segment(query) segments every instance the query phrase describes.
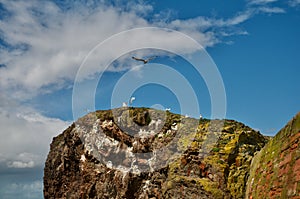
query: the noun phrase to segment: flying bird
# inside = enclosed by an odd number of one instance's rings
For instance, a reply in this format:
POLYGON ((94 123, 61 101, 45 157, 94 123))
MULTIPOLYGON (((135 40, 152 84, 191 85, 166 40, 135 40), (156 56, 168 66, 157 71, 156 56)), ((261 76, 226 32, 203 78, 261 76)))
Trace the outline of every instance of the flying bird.
POLYGON ((138 61, 141 61, 145 64, 149 62, 149 61, 154 59, 158 56, 153 56, 147 59, 143 59, 134 57, 131 58, 138 61))

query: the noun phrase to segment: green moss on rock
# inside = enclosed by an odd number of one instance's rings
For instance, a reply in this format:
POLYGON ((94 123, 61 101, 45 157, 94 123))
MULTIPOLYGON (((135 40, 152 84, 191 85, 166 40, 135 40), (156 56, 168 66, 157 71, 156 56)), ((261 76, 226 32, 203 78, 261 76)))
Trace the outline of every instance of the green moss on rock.
POLYGON ((300 182, 300 146, 299 148, 300 140, 300 113, 298 113, 283 129, 279 131, 273 139, 271 139, 261 151, 257 153, 252 162, 251 166, 250 175, 248 179, 247 190, 246 194, 247 198, 259 199, 262 198, 296 198, 300 192, 299 184, 300 182))

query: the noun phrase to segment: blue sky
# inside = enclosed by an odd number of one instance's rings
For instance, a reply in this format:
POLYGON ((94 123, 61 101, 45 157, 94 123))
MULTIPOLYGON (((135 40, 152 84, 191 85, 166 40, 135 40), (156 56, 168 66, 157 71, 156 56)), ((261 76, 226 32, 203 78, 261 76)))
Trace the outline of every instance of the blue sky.
MULTIPOLYGON (((136 75, 131 80, 137 82, 151 66, 156 67, 161 63, 160 75, 167 80, 172 78, 162 72, 174 70, 185 78, 181 81, 173 81, 175 84, 161 85, 154 83, 140 86, 129 95, 137 97, 132 106, 140 106, 168 108, 175 112, 197 117, 196 108, 192 107, 182 110, 190 96, 185 81, 189 82, 199 104, 200 113, 207 118, 211 118, 213 101, 205 77, 197 72, 194 66, 182 57, 171 52, 179 52, 185 56, 190 56, 191 48, 184 40, 173 38, 174 34, 163 32, 145 32, 141 35, 127 38, 125 43, 119 42, 110 46, 97 57, 89 56, 87 62, 92 63, 90 68, 83 70, 81 81, 78 75, 84 60, 94 47, 115 34, 135 28, 152 27, 172 29, 185 34, 202 45, 213 61, 222 79, 226 95, 226 118, 238 120, 267 135, 275 135, 300 109, 300 96, 298 78, 300 71, 300 46, 300 0, 242 0, 224 1, 214 0, 200 1, 196 0, 184 1, 160 0, 146 1, 87 1, 18 1, 0 0, 0 114, 1 132, 0 151, 0 198, 17 198, 21 195, 25 198, 42 198, 42 170, 52 137, 58 134, 73 122, 72 101, 74 82, 80 82, 81 88, 89 88, 81 92, 83 101, 79 108, 81 114, 85 114, 86 109, 108 109, 119 105, 112 106, 112 95, 122 77, 130 74, 136 75), (143 43, 145 37, 155 44, 165 44, 164 49, 170 50, 148 49, 132 50, 125 53, 120 49, 126 48, 126 42, 143 43), (145 67, 130 58, 131 56, 148 57, 152 55, 159 56, 145 67), (88 92, 102 73, 92 97, 88 92), (94 108, 84 102, 86 98, 95 102, 94 108), (108 68, 104 67, 108 60, 114 61, 108 68), (119 58, 113 57, 120 52, 119 58), (173 87, 179 88, 175 93, 173 87)), ((157 68, 153 68, 151 78, 155 79, 157 68)), ((124 90, 130 86, 123 83, 120 88, 124 90)), ((119 100, 128 101, 126 97, 119 100)))

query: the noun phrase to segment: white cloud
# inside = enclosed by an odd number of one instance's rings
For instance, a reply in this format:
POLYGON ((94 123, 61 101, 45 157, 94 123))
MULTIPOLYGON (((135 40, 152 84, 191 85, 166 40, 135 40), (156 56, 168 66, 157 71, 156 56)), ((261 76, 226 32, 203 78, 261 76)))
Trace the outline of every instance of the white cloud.
POLYGON ((251 18, 253 14, 250 10, 246 10, 246 11, 238 13, 234 16, 230 18, 226 19, 209 18, 201 16, 194 18, 183 20, 181 20, 177 19, 170 22, 170 24, 165 24, 163 25, 171 28, 178 29, 179 29, 183 31, 188 30, 194 30, 203 31, 203 32, 210 28, 227 27, 238 25, 246 21, 251 18))
POLYGON ((220 21, 220 25, 222 25, 231 26, 240 24, 250 19, 253 15, 252 11, 250 10, 246 10, 246 11, 239 13, 234 17, 230 19, 222 21, 220 21))
MULTIPOLYGON (((44 154, 40 154, 38 155, 30 153, 25 152, 22 152, 17 155, 18 156, 13 157, 16 159, 12 161, 7 161, 6 164, 8 168, 32 168, 39 165, 36 164, 39 163, 40 165, 40 159, 44 157, 40 157, 41 155, 45 155, 44 154)), ((11 156, 10 158, 12 158, 11 156)))
POLYGON ((17 161, 8 162, 7 165, 9 168, 33 168, 35 165, 34 161, 30 160, 32 161, 27 162, 17 161))
POLYGON ((138 17, 134 12, 130 13, 122 13, 112 7, 100 7, 91 13, 87 10, 83 8, 78 8, 77 12, 64 12, 58 8, 55 4, 47 1, 32 1, 28 2, 14 1, 6 1, 4 5, 13 15, 1 21, 0 27, 2 34, 7 42, 12 45, 20 45, 27 46, 25 50, 15 49, 17 50, 5 49, 1 50, 0 58, 7 67, 0 69, 0 85, 10 91, 17 87, 21 87, 17 90, 24 90, 24 95, 39 91, 43 87, 54 84, 59 88, 64 85, 65 81, 73 79, 80 64, 89 51, 97 44, 117 32, 138 26, 146 26, 147 22, 142 18, 138 17), (39 14, 33 13, 38 10, 39 14))
POLYGON ((136 13, 138 15, 142 16, 146 16, 153 11, 153 6, 142 1, 138 1, 138 3, 134 1, 128 1, 126 5, 126 10, 136 13))
POLYGON ((15 191, 19 189, 25 190, 29 190, 32 191, 37 190, 42 188, 42 182, 40 181, 34 181, 34 182, 26 184, 19 184, 15 183, 11 184, 11 190, 14 190, 15 191))
POLYGON ((289 3, 290 6, 295 7, 300 5, 300 0, 290 0, 289 3))
POLYGON ((271 7, 271 3, 272 4, 278 1, 279 0, 248 0, 248 4, 249 4, 251 8, 249 10, 256 14, 264 13, 275 14, 281 13, 285 13, 285 10, 283 8, 277 7, 271 7))
POLYGON ((277 1, 279 0, 249 0, 249 4, 261 4, 259 5, 263 4, 267 4, 272 3, 277 1))
POLYGON ((0 194, 2 195, 0 196, 7 199, 14 198, 23 198, 33 199, 42 198, 43 194, 43 182, 38 180, 36 180, 34 181, 28 182, 24 183, 26 182, 16 183, 18 182, 8 184, 7 183, 5 187, 2 187, 3 189, 0 194))
POLYGON ((268 13, 273 14, 271 13, 276 14, 281 13, 285 13, 285 10, 283 8, 275 7, 261 7, 259 8, 258 9, 258 10, 264 13, 268 13))
POLYGON ((1 152, 0 159, 2 163, 6 163, 7 167, 12 168, 31 168, 43 165, 47 155, 52 138, 64 130, 70 123, 57 119, 44 117, 32 109, 19 106, 15 109, 7 107, 0 107, 0 121, 1 131, 0 150, 1 152))

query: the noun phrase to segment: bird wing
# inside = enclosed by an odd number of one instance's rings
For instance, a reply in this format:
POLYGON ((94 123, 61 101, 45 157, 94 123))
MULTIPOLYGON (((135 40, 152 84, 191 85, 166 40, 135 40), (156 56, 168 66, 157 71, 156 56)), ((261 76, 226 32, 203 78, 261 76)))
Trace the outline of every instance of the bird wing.
POLYGON ((142 61, 145 62, 145 60, 140 58, 133 57, 131 58, 138 61, 142 61))
POLYGON ((149 58, 145 61, 149 61, 154 59, 158 57, 157 56, 153 56, 149 58))

